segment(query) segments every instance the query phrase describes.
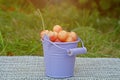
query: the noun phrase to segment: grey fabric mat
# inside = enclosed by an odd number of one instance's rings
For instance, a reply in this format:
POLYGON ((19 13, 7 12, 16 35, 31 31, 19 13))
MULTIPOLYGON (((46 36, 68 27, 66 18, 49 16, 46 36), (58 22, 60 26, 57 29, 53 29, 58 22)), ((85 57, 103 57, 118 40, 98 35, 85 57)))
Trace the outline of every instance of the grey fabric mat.
MULTIPOLYGON (((2 56, 0 58, 0 80, 60 80, 62 79, 56 79, 48 77, 45 76, 44 69, 44 64, 43 57, 33 56, 16 56, 12 57, 2 56)), ((75 73, 74 77, 67 78, 61 80, 119 80, 120 80, 120 59, 118 58, 78 58, 77 56, 76 60, 75 69, 75 73)))

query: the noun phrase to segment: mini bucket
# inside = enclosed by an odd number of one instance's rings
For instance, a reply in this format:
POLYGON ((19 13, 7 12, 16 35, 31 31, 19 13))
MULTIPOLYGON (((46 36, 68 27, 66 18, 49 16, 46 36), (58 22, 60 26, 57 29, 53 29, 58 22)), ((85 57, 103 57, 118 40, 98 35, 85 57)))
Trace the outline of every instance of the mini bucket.
POLYGON ((55 78, 63 78, 70 77, 74 76, 74 72, 75 58, 77 54, 83 54, 87 52, 87 49, 85 48, 83 43, 81 39, 79 38, 77 41, 73 42, 64 42, 66 43, 60 42, 51 42, 47 36, 44 36, 44 39, 42 41, 43 46, 44 58, 45 68, 45 72, 46 76, 52 77, 55 78), (82 42, 82 46, 81 48, 77 48, 78 44, 78 42, 82 42))

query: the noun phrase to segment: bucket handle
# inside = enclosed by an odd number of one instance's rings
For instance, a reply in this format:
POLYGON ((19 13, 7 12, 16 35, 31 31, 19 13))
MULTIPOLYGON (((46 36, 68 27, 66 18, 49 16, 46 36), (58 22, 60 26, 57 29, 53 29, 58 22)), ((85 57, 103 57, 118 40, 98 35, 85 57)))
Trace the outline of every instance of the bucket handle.
POLYGON ((69 56, 81 54, 83 54, 87 53, 87 50, 85 46, 84 48, 84 43, 83 42, 79 37, 81 44, 82 42, 82 47, 80 48, 76 48, 68 49, 67 52, 69 56))
MULTIPOLYGON (((81 48, 77 48, 67 49, 61 47, 50 41, 48 36, 46 34, 44 37, 44 40, 46 40, 55 46, 66 51, 67 51, 68 55, 70 56, 75 55, 88 53, 87 52, 86 46, 85 48, 84 45, 83 41, 79 38, 80 42, 82 43, 82 47, 81 48)), ((43 40, 42 39, 42 41, 43 41, 43 40)))

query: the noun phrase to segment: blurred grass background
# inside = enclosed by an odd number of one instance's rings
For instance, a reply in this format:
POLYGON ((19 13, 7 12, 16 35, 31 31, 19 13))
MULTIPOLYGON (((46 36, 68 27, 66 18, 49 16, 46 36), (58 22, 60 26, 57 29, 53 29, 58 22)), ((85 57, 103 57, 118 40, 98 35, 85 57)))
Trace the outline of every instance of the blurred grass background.
POLYGON ((42 44, 41 44, 40 40, 39 33, 42 29, 42 21, 40 17, 36 13, 37 9, 41 9, 40 10, 44 19, 45 27, 45 29, 51 30, 54 25, 58 24, 62 26, 65 30, 70 31, 75 31, 78 35, 84 42, 84 43, 88 50, 87 54, 79 55, 81 57, 116 57, 120 58, 120 0, 108 0, 110 1, 102 0, 65 0, 67 1, 61 0, 0 0, 0 56, 22 56, 26 55, 33 56, 43 56, 42 44))

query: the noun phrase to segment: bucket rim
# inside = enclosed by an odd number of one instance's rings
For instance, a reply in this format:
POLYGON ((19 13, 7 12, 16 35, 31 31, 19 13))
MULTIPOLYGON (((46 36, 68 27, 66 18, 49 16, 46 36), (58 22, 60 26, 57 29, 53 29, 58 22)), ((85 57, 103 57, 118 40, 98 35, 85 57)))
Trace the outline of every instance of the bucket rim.
POLYGON ((54 42, 50 41, 49 37, 46 35, 45 35, 43 39, 41 39, 42 42, 46 41, 45 40, 51 43, 52 44, 57 45, 55 46, 59 45, 63 44, 61 45, 71 44, 75 44, 79 42, 83 43, 82 44, 82 47, 84 47, 84 44, 80 37, 78 37, 77 41, 71 42, 54 42))

